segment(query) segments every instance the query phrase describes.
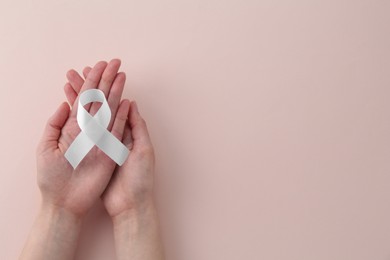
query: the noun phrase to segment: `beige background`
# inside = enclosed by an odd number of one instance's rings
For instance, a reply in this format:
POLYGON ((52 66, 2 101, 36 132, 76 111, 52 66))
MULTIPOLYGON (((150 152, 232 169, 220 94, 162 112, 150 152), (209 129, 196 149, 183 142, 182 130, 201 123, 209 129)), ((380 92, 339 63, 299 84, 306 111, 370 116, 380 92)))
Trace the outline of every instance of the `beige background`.
MULTIPOLYGON (((390 2, 384 0, 336 1, 206 0, 86 1, 0 0, 0 135, 1 141, 0 208, 0 259, 16 259, 35 216, 40 199, 35 182, 35 148, 46 120, 64 98, 63 91, 66 71, 71 68, 80 69, 101 59, 121 58, 128 78, 124 97, 138 100, 141 112, 145 115, 158 153, 158 177, 164 227, 167 232, 167 243, 172 259, 201 260, 232 259, 303 260, 347 260, 390 260, 390 2)), ((80 259, 109 259, 111 245, 109 221, 99 202, 89 216, 91 227, 86 227, 80 259)))

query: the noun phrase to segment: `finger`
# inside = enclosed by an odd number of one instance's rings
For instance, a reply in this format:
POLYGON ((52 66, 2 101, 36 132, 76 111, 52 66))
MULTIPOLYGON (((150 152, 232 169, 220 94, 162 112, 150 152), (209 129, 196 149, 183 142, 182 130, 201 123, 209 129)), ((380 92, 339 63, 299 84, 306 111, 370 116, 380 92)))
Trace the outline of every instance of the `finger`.
MULTIPOLYGON (((98 87, 99 90, 103 91, 104 94, 107 99, 111 87, 119 69, 121 62, 119 59, 112 59, 108 64, 103 73, 100 81, 98 87)), ((90 109, 90 114, 95 114, 101 105, 98 103, 93 103, 90 109)))
POLYGON ((152 149, 152 146, 145 120, 141 117, 140 113, 139 113, 137 105, 135 101, 133 101, 130 106, 129 117, 129 121, 131 129, 131 133, 133 142, 133 145, 134 149, 152 149))
POLYGON ((83 69, 83 74, 84 78, 87 78, 87 76, 91 70, 92 68, 88 66, 83 69))
POLYGON ((73 88, 76 93, 79 93, 81 88, 84 83, 84 81, 82 77, 80 76, 78 72, 72 69, 67 72, 66 76, 68 80, 68 81, 73 88))
POLYGON ((40 144, 41 148, 45 150, 49 148, 53 148, 54 149, 58 147, 58 140, 61 134, 61 130, 67 120, 69 115, 70 109, 69 105, 65 102, 63 102, 56 111, 49 119, 46 125, 40 144))
MULTIPOLYGON (((132 149, 132 145, 133 143, 131 134, 130 125, 127 120, 123 134, 122 141, 123 144, 130 150, 132 149)), ((127 117, 129 117, 129 110, 126 112, 128 113, 127 117)))
POLYGON ((107 66, 107 62, 105 61, 101 61, 97 63, 93 68, 86 79, 80 91, 81 92, 86 91, 84 90, 90 89, 97 88, 101 79, 102 75, 104 71, 107 66))
POLYGON ((111 133, 119 140, 122 140, 123 135, 125 127, 127 120, 128 113, 130 105, 130 104, 129 100, 126 99, 122 101, 120 105, 117 113, 115 118, 111 133))
POLYGON ((115 118, 121 98, 123 92, 126 79, 126 74, 123 72, 119 72, 116 76, 108 96, 108 103, 111 110, 112 116, 110 123, 107 130, 111 130, 113 123, 113 118, 115 118))
MULTIPOLYGON (((107 65, 107 62, 103 61, 99 61, 94 67, 89 74, 81 88, 79 93, 81 93, 86 90, 96 88, 98 85, 102 75, 107 65)), ((75 117, 77 113, 77 108, 78 104, 77 103, 78 97, 72 109, 71 114, 72 117, 75 117)), ((89 107, 89 106, 85 107, 88 111, 89 107)))
POLYGON ((64 91, 67 99, 70 105, 73 106, 74 103, 77 98, 77 94, 70 83, 66 83, 64 87, 64 91))

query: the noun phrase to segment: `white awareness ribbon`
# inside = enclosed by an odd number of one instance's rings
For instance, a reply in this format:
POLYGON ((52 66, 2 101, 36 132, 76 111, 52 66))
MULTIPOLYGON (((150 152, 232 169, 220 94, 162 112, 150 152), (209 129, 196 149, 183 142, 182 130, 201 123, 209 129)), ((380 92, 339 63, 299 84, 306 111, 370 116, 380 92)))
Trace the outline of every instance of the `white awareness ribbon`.
POLYGON ((129 151, 120 141, 107 130, 107 128, 111 119, 111 111, 104 94, 101 90, 95 89, 85 90, 80 96, 79 99, 77 114, 77 121, 81 131, 72 143, 65 153, 65 157, 75 169, 78 165, 92 148, 96 145, 100 149, 119 165, 122 165, 127 159, 129 151), (85 105, 92 102, 101 102, 102 104, 100 108, 94 116, 91 116, 84 106, 85 105))

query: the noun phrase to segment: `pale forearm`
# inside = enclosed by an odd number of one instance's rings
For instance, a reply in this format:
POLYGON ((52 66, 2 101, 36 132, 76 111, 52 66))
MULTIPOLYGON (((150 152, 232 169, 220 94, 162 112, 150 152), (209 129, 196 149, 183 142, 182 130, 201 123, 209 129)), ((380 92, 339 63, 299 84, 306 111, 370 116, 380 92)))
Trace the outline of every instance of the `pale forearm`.
POLYGON ((81 220, 80 218, 61 208, 43 205, 36 219, 20 258, 22 260, 49 260, 53 259, 58 260, 66 260, 73 259, 76 248, 81 225, 81 220))
POLYGON ((136 260, 163 260, 163 249, 160 235, 157 215, 155 207, 152 203, 148 203, 139 207, 136 209, 128 210, 113 218, 115 240, 117 256, 117 260, 129 260, 127 259, 136 260))

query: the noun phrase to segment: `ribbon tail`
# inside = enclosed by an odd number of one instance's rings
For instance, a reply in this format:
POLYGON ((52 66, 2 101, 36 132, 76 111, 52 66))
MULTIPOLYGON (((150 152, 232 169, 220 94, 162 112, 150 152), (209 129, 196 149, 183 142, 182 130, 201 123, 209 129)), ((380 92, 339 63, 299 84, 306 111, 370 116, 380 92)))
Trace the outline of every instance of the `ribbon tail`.
POLYGON ((105 130, 105 133, 96 144, 101 150, 105 153, 120 166, 124 165, 123 164, 126 160, 129 154, 129 152, 128 148, 124 145, 114 136, 109 132, 105 130))
POLYGON ((72 143, 67 150, 64 155, 69 162, 72 166, 75 169, 83 159, 93 147, 95 145, 93 141, 92 142, 84 132, 80 132, 80 133, 72 143))

